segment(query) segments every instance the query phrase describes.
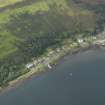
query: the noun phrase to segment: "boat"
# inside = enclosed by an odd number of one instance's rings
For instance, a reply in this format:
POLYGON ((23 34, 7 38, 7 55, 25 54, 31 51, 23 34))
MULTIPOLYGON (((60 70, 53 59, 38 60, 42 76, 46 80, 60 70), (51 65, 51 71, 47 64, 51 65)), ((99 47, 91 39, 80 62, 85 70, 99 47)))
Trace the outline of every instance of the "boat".
POLYGON ((72 76, 72 73, 68 74, 71 76, 72 76))
POLYGON ((52 69, 52 67, 49 63, 48 65, 48 68, 51 69, 52 69))

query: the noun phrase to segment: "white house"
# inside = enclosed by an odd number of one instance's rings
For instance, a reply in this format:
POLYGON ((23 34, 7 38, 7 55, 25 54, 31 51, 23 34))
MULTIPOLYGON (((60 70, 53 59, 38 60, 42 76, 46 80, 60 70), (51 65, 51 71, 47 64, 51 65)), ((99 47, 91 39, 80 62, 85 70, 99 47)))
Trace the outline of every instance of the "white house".
POLYGON ((35 64, 29 63, 31 64, 27 64, 26 67, 28 69, 32 68, 34 65, 35 64))
POLYGON ((95 40, 98 39, 94 36, 92 37, 94 41, 95 40))
POLYGON ((83 43, 85 41, 82 39, 78 39, 78 43, 83 43))

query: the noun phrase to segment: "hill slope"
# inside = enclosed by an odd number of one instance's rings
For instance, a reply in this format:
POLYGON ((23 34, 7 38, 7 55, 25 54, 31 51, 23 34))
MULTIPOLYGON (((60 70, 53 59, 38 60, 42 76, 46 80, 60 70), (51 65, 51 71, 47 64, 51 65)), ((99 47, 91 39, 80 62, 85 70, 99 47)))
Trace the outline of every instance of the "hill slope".
POLYGON ((1 6, 0 11, 0 85, 2 85, 24 73, 28 71, 27 69, 26 71, 25 65, 34 58, 36 58, 44 54, 49 47, 51 48, 60 45, 64 40, 69 38, 73 41, 76 41, 79 35, 82 37, 87 37, 93 35, 93 33, 95 33, 97 26, 98 28, 97 17, 98 15, 92 10, 84 8, 82 8, 77 4, 76 4, 70 0, 69 1, 65 0, 26 0, 22 1, 14 0, 6 0, 6 2, 2 1, 0 1, 1 6))

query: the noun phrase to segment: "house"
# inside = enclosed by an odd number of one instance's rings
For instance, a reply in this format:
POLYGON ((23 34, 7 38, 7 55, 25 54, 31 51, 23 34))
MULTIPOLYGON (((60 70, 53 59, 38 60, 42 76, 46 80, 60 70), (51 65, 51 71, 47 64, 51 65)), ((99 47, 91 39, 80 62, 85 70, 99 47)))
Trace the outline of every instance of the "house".
POLYGON ((94 36, 93 38, 92 36, 93 40, 94 40, 98 39, 94 36))
POLYGON ((59 52, 60 52, 60 48, 57 48, 56 51, 59 52))
POLYGON ((85 41, 82 39, 78 39, 78 43, 83 43, 85 41))
POLYGON ((35 65, 31 63, 29 64, 27 64, 26 67, 28 69, 30 69, 35 65))

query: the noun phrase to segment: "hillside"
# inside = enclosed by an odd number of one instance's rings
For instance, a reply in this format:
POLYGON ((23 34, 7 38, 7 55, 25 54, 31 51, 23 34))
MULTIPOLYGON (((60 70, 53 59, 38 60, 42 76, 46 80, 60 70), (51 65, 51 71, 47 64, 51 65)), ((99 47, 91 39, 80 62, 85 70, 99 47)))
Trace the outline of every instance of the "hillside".
POLYGON ((42 55, 45 54, 48 48, 53 48, 59 45, 60 46, 64 40, 69 38, 70 40, 75 41, 77 40, 79 34, 82 37, 87 37, 93 35, 95 35, 97 28, 97 26, 100 31, 99 23, 97 22, 100 22, 99 14, 96 13, 95 10, 82 7, 74 2, 70 0, 23 0, 25 1, 19 0, 0 0, 0 85, 7 84, 8 82, 9 81, 14 79, 19 76, 28 71, 25 67, 26 64, 34 58, 37 58, 42 55))

